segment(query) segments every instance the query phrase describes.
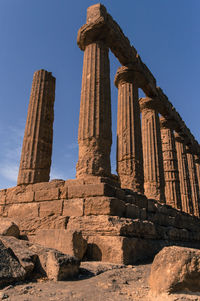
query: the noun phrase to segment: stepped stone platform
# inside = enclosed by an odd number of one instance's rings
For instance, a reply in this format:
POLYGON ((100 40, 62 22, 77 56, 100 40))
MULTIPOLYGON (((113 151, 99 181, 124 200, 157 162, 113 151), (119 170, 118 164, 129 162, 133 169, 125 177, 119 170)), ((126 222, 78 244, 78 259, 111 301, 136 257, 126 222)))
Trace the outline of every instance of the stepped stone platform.
POLYGON ((50 240, 55 244, 52 247, 58 248, 61 239, 64 245, 65 230, 82 232, 83 237, 87 240, 87 247, 84 258, 88 260, 98 260, 117 263, 132 264, 138 261, 147 259, 152 257, 165 246, 172 245, 184 246, 200 248, 200 220, 196 217, 188 214, 164 204, 162 204, 141 194, 136 193, 128 189, 121 189, 116 181, 108 178, 98 177, 89 177, 84 179, 62 181, 64 180, 55 180, 48 182, 17 186, 9 189, 0 190, 0 213, 2 217, 8 217, 13 219, 18 223, 21 233, 31 241, 47 244, 50 240), (54 239, 50 239, 53 235, 54 239))

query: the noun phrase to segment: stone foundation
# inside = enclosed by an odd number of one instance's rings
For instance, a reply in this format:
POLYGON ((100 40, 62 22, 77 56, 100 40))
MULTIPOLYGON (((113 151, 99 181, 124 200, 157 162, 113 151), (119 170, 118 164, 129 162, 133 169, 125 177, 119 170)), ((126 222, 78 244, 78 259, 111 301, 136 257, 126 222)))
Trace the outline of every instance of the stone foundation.
MULTIPOLYGON (((4 217, 9 217, 13 219, 18 223, 21 233, 32 241, 45 244, 48 244, 47 235, 44 242, 41 236, 43 232, 46 234, 48 229, 56 229, 81 232, 83 236, 87 241, 88 245, 85 255, 85 259, 90 260, 99 260, 119 263, 132 264, 139 260, 145 260, 155 255, 163 246, 170 245, 176 245, 200 248, 200 220, 195 217, 158 202, 152 199, 148 199, 143 195, 139 194, 127 189, 120 189, 118 183, 108 178, 94 177, 84 179, 63 181, 61 180, 54 180, 50 182, 18 186, 0 191, 0 215, 4 217)), ((57 247, 55 243, 51 240, 51 247, 57 247)))

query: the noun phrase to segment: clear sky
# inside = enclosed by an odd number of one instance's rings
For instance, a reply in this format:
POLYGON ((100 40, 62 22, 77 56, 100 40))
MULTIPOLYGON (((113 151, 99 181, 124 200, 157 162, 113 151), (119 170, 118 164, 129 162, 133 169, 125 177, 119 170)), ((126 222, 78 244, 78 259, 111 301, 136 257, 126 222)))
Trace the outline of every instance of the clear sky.
MULTIPOLYGON (((88 0, 0 0, 0 143, 0 189, 16 185, 24 130, 33 75, 34 71, 42 68, 52 72, 56 79, 56 91, 53 150, 51 178, 61 178, 66 179, 75 177, 75 168, 78 157, 78 148, 77 139, 81 84, 83 52, 79 49, 76 43, 77 31, 85 23, 87 7, 99 2, 88 0)), ((162 88, 196 138, 200 142, 199 122, 200 116, 200 101, 199 97, 200 79, 200 0, 102 0, 108 11, 121 27, 125 34, 134 46, 157 80, 157 85, 162 88)), ((113 84, 114 76, 119 65, 117 60, 111 53, 110 58, 111 72, 112 112, 113 132, 113 144, 111 158, 113 172, 115 172, 116 126, 117 102, 117 90, 113 84)))

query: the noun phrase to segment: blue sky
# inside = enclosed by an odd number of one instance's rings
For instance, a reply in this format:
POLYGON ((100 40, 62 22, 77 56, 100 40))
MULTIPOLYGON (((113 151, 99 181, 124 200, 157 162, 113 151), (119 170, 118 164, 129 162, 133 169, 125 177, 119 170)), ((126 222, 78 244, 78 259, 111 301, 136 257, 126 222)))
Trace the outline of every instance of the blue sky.
MULTIPOLYGON (((83 52, 77 47, 76 40, 78 29, 85 23, 87 7, 98 2, 90 0, 0 0, 0 150, 0 189, 16 185, 23 136, 33 75, 34 71, 42 68, 52 72, 56 79, 56 92, 53 151, 51 174, 51 178, 61 178, 66 179, 75 177, 75 168, 78 157, 78 149, 77 138, 81 83, 83 52)), ((199 16, 200 6, 200 0, 106 0, 101 2, 121 27, 142 58, 157 79, 157 85, 161 87, 174 105, 197 140, 200 141, 199 123, 200 101, 199 97, 200 77, 200 20, 199 16)), ((114 76, 119 65, 116 58, 110 53, 111 73, 113 144, 111 158, 113 173, 115 169, 116 125, 117 103, 117 90, 113 84, 114 76)))

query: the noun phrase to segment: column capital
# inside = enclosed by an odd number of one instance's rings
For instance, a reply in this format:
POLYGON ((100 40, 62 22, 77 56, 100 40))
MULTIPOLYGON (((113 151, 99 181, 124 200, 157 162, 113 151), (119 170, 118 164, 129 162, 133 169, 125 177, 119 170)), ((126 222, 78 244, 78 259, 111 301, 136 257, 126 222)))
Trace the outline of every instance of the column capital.
POLYGON ((144 110, 156 110, 157 108, 157 104, 158 106, 159 99, 157 98, 143 97, 145 98, 141 98, 139 99, 140 109, 141 113, 144 110))
POLYGON ((132 64, 128 65, 119 67, 116 73, 114 81, 116 87, 118 88, 118 86, 123 84, 126 83, 132 83, 134 82, 136 78, 135 74, 137 71, 136 67, 132 64))
POLYGON ((79 47, 81 50, 85 50, 85 47, 90 44, 96 41, 103 40, 105 40, 107 36, 108 32, 107 27, 107 13, 106 9, 103 5, 99 3, 100 4, 93 5, 87 8, 87 17, 86 24, 85 24, 79 29, 77 39, 77 43, 79 47))
POLYGON ((176 123, 176 121, 172 119, 166 119, 165 117, 161 116, 160 117, 160 127, 163 128, 174 130, 176 123))

